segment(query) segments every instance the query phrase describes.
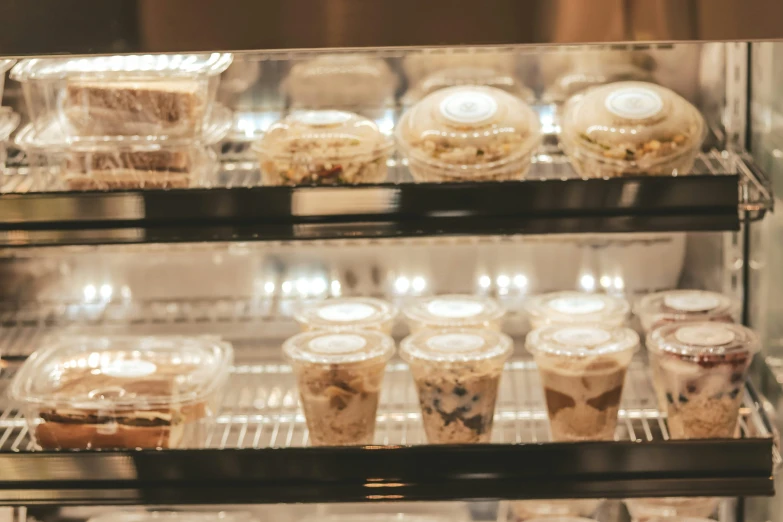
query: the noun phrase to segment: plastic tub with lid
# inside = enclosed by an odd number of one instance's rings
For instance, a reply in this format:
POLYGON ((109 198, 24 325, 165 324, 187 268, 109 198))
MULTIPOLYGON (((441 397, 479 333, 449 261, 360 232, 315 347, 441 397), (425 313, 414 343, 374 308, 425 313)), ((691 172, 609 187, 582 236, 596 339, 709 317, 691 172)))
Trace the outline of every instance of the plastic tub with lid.
POLYGON ((652 293, 642 298, 635 307, 634 312, 640 319, 642 327, 646 333, 663 324, 678 322, 693 322, 706 321, 733 322, 740 304, 734 299, 719 293, 700 290, 681 289, 652 293))
POLYGON ((212 146, 225 137, 233 123, 232 112, 218 104, 205 125, 199 140, 187 139, 171 139, 158 142, 132 139, 107 141, 91 139, 69 140, 61 131, 61 126, 53 119, 39 131, 34 124, 28 124, 15 137, 15 145, 25 151, 32 174, 48 190, 59 188, 70 190, 119 190, 187 188, 193 186, 207 186, 215 179, 218 169, 218 160, 212 146))
POLYGON ((264 183, 268 185, 337 185, 384 182, 387 175, 387 159, 393 144, 371 120, 354 113, 334 110, 296 111, 272 125, 254 148, 258 156, 264 183))
POLYGON ((347 330, 374 330, 390 334, 399 310, 390 303, 379 299, 360 297, 344 297, 342 298, 332 298, 303 306, 295 314, 295 319, 300 325, 303 331, 316 330, 342 331, 347 330))
POLYGON ((521 80, 511 73, 500 72, 490 67, 482 66, 461 66, 435 71, 410 88, 403 97, 403 105, 410 106, 426 96, 438 90, 449 87, 464 86, 486 86, 500 89, 521 99, 527 103, 534 103, 535 95, 531 89, 525 86, 521 80))
POLYGON ((533 354, 539 374, 547 407, 553 440, 560 441, 613 440, 627 369, 640 344, 638 334, 629 328, 587 323, 571 325, 554 324, 534 330, 526 337, 526 348, 533 354))
POLYGON ((541 141, 540 125, 536 113, 522 100, 498 88, 477 86, 443 88, 425 97, 404 113, 396 128, 396 137, 400 150, 407 159, 411 174, 418 181, 433 182, 456 181, 492 181, 521 179, 528 173, 534 153, 541 141))
POLYGON ((205 122, 210 118, 217 92, 219 75, 232 63, 232 54, 215 53, 211 54, 139 55, 47 58, 22 60, 11 69, 11 78, 21 82, 27 107, 32 121, 41 132, 54 116, 65 136, 109 139, 113 137, 135 136, 140 139, 162 140, 172 137, 194 137, 199 135, 205 122))
POLYGON ((403 314, 412 332, 416 332, 425 329, 464 328, 483 328, 500 331, 506 311, 497 301, 491 298, 478 296, 452 294, 417 299, 403 309, 403 314))
POLYGON ((428 441, 434 444, 485 443, 491 440, 493 421, 499 385, 504 364, 513 352, 513 342, 509 336, 493 330, 480 329, 452 328, 439 330, 422 330, 404 339, 400 347, 401 356, 409 364, 417 390, 422 413, 422 420, 428 441))
POLYGON ((393 338, 377 331, 360 330, 350 331, 316 331, 302 332, 287 340, 283 346, 283 352, 294 368, 311 443, 318 446, 367 445, 373 442, 379 396, 386 364, 396 351, 393 338))
POLYGON ((290 98, 292 107, 303 109, 343 109, 361 112, 365 109, 376 109, 392 102, 397 84, 397 77, 384 59, 354 54, 329 54, 294 64, 282 85, 282 90, 290 98))
POLYGON ((747 373, 754 356, 760 349, 760 338, 754 331, 741 325, 719 322, 685 322, 665 324, 651 331, 647 336, 647 347, 656 390, 661 395, 668 414, 669 437, 677 439, 731 438, 735 436, 747 373))
POLYGON ((564 291, 538 295, 529 299, 524 306, 533 329, 548 325, 559 324, 600 324, 608 326, 620 326, 626 323, 631 307, 625 299, 610 295, 571 291, 564 291))
POLYGON ((213 337, 185 337, 169 336, 149 337, 118 336, 114 337, 75 337, 53 338, 26 360, 10 385, 10 396, 21 405, 35 444, 46 449, 164 448, 202 447, 205 443, 208 432, 213 423, 222 389, 226 382, 233 359, 232 346, 213 337))
POLYGON ((700 112, 686 100, 671 90, 651 83, 639 82, 618 82, 591 89, 571 99, 565 106, 561 123, 561 146, 579 175, 586 177, 615 177, 629 175, 681 175, 690 173, 706 134, 706 125, 700 112))

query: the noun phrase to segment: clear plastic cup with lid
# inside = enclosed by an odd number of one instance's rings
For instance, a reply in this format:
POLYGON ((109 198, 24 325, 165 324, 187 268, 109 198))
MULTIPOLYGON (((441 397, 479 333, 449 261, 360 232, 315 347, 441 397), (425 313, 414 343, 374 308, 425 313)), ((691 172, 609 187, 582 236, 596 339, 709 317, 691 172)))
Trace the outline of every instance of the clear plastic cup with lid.
POLYGON ((398 309, 390 303, 379 299, 363 297, 345 297, 343 298, 331 298, 320 302, 307 304, 297 311, 295 318, 303 331, 320 330, 340 331, 361 329, 366 330, 375 330, 390 335, 396 318, 398 314, 398 309))
POLYGON ((284 354, 295 370, 302 405, 308 427, 311 444, 316 446, 367 445, 373 442, 379 397, 386 364, 395 352, 394 339, 379 332, 358 330, 347 332, 313 331, 300 333, 286 341, 283 346, 284 354))
POLYGON ((232 346, 214 337, 145 336, 112 336, 108 337, 74 337, 52 338, 26 360, 10 386, 10 396, 21 405, 35 443, 43 449, 182 448, 203 447, 214 420, 233 359, 232 346))
POLYGON ((735 436, 747 372, 753 358, 760 348, 760 340, 757 334, 748 328, 736 324, 716 322, 689 322, 668 324, 659 327, 648 334, 646 343, 652 364, 657 366, 667 406, 669 436, 674 439, 731 438, 735 436))
POLYGON ((610 326, 619 326, 624 325, 630 312, 630 305, 624 298, 603 294, 598 294, 574 291, 564 291, 538 295, 531 298, 523 305, 528 314, 532 330, 548 325, 559 324, 565 325, 582 323, 589 324, 595 323, 610 326))
POLYGON ((435 444, 482 443, 490 442, 498 390, 504 364, 513 352, 513 341, 507 336, 496 331, 484 329, 448 329, 444 330, 423 330, 408 337, 402 341, 400 348, 402 358, 409 363, 418 394, 425 433, 429 442, 435 444))
POLYGON ((572 98, 565 106, 562 119, 561 146, 579 175, 592 178, 615 177, 630 175, 684 175, 691 170, 706 134, 704 118, 692 104, 671 90, 651 83, 639 82, 617 82, 594 88, 572 98))
POLYGON ((643 521, 653 518, 690 517, 697 517, 697 519, 709 519, 716 510, 720 501, 719 497, 664 497, 662 498, 642 498, 626 499, 625 503, 631 516, 632 521, 643 521))
POLYGON ((427 76, 408 90, 403 97, 403 106, 410 106, 430 94, 443 88, 461 86, 484 86, 498 88, 528 103, 535 103, 535 94, 531 89, 524 85, 522 81, 512 73, 502 72, 487 66, 457 66, 436 71, 427 76))
POLYGON ((536 113, 522 100, 498 88, 477 86, 462 86, 442 89, 429 94, 404 113, 396 128, 396 138, 401 151, 407 159, 410 171, 415 180, 427 182, 460 181, 492 181, 522 179, 528 171, 534 154, 541 141, 540 125, 536 113))
POLYGON ((259 160, 263 180, 266 185, 339 185, 383 182, 387 175, 387 158, 393 146, 391 140, 382 133, 374 122, 358 114, 336 110, 296 111, 271 126, 260 141, 253 146, 259 160))
POLYGON ((323 55, 294 64, 282 85, 282 91, 289 97, 293 107, 308 109, 342 109, 362 112, 368 109, 377 109, 393 101, 398 79, 384 59, 365 55, 347 53, 323 55))
POLYGON ((633 311, 639 318, 645 334, 663 324, 679 322, 699 322, 703 321, 734 322, 734 318, 739 306, 736 300, 720 293, 691 289, 671 290, 649 294, 639 300, 633 311))
POLYGON ((558 441, 613 440, 626 373, 634 354, 639 349, 639 336, 630 328, 583 324, 579 325, 555 325, 542 327, 529 333, 526 340, 526 348, 533 354, 542 384, 553 440, 558 441))
POLYGON ((472 328, 484 328, 501 332, 502 322, 506 311, 496 300, 487 297, 453 294, 419 298, 403 309, 403 314, 412 333, 425 329, 472 328))

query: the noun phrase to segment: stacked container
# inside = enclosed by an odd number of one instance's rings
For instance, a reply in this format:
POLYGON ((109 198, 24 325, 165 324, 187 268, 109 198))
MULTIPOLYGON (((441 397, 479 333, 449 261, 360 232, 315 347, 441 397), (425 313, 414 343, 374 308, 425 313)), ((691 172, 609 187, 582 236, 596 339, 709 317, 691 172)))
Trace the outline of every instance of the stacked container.
POLYGON ((232 54, 213 53, 193 55, 141 55, 80 58, 56 58, 23 60, 12 69, 10 77, 21 82, 31 121, 17 139, 17 144, 30 155, 31 167, 44 167, 56 173, 69 190, 96 190, 158 188, 184 188, 206 182, 210 173, 214 173, 217 163, 210 145, 220 140, 228 131, 232 123, 230 113, 215 103, 220 74, 231 64, 232 54))
MULTIPOLYGON (((7 154, 6 145, 11 133, 15 130, 20 120, 19 115, 13 112, 10 108, 0 107, 0 171, 5 167, 7 154)), ((14 64, 16 60, 0 60, 0 100, 2 100, 4 86, 5 74, 14 64)))

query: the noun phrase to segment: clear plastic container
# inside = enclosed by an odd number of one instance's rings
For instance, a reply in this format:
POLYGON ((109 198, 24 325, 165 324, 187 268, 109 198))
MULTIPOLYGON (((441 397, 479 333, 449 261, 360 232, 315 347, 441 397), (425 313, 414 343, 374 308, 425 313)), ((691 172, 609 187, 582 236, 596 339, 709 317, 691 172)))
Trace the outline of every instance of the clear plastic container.
POLYGON ((10 385, 10 396, 20 404, 35 443, 43 449, 164 448, 190 448, 203 446, 219 406, 218 402, 233 360, 232 346, 213 337, 181 337, 171 336, 149 337, 116 336, 112 337, 71 337, 53 338, 26 360, 10 385))
POLYGON ((294 65, 282 85, 282 90, 290 98, 292 107, 303 109, 342 109, 361 112, 365 109, 375 109, 392 103, 398 80, 385 60, 381 58, 352 54, 323 55, 294 65))
POLYGON ((625 299, 610 295, 571 291, 564 291, 538 295, 531 298, 523 305, 528 314, 532 330, 548 325, 560 324, 564 325, 573 324, 599 324, 607 326, 619 326, 624 325, 630 312, 630 306, 625 299))
POLYGON ((541 141, 540 123, 536 114, 523 100, 494 87, 469 86, 444 88, 428 95, 404 113, 396 128, 396 137, 401 152, 407 157, 409 169, 416 180, 426 182, 507 180, 523 178, 528 172, 534 153, 541 141))
POLYGON ((358 330, 347 332, 314 331, 301 333, 287 340, 283 346, 283 352, 295 369, 302 404, 312 446, 368 445, 373 442, 379 396, 386 364, 395 352, 395 345, 392 338, 379 332, 358 330))
POLYGON ((533 91, 524 85, 521 80, 512 74, 500 72, 490 67, 480 66, 460 66, 437 71, 424 78, 418 83, 407 91, 403 98, 403 105, 408 106, 417 102, 426 96, 438 90, 449 87, 462 86, 485 86, 497 88, 523 100, 527 103, 532 103, 536 100, 533 91))
POLYGON ((61 133, 61 126, 53 119, 39 133, 34 125, 28 124, 15 136, 15 144, 26 153, 32 176, 38 177, 47 188, 60 187, 66 190, 103 190, 168 189, 207 185, 216 176, 219 165, 216 155, 211 146, 223 139, 230 129, 233 121, 232 113, 221 106, 216 106, 211 121, 203 128, 203 134, 198 141, 190 140, 139 141, 135 140, 81 140, 71 141, 61 133))
POLYGON ((720 501, 719 497, 665 497, 663 498, 646 498, 626 499, 625 503, 633 521, 640 522, 656 518, 687 517, 695 517, 708 520, 716 510, 720 501))
POLYGON ((639 347, 639 336, 632 329, 597 325, 559 325, 547 326, 530 332, 526 339, 526 348, 533 354, 539 373, 547 408, 553 440, 560 441, 613 440, 626 372, 634 354, 639 347))
POLYGON ((596 512, 603 500, 599 499, 565 499, 563 500, 536 500, 514 501, 508 503, 508 513, 504 520, 499 518, 499 522, 521 522, 539 518, 562 517, 590 517, 596 512))
POLYGON ((425 432, 431 444, 490 443, 496 402, 503 366, 513 351, 513 341, 508 336, 492 330, 480 329, 449 329, 445 330, 423 330, 404 339, 400 345, 401 356, 410 366, 418 393, 425 432))
POLYGON ((752 330, 740 325, 716 322, 689 322, 668 324, 659 327, 648 334, 646 343, 652 365, 660 374, 659 378, 667 405, 669 434, 672 439, 732 438, 735 436, 747 372, 753 358, 760 348, 760 339, 752 330))
POLYGON ((248 512, 218 511, 139 511, 119 511, 107 512, 90 518, 87 522, 257 522, 256 516, 248 512))
POLYGON ((634 308, 634 312, 639 318, 645 334, 663 324, 679 322, 696 322, 703 321, 734 322, 734 317, 740 305, 734 299, 719 293, 700 290, 671 290, 650 294, 642 298, 634 308))
POLYGON ((393 305, 380 299, 360 297, 346 297, 344 298, 332 298, 322 301, 305 305, 295 313, 295 318, 303 331, 322 330, 335 331, 358 330, 374 330, 390 335, 399 310, 393 305))
POLYGON ((706 125, 700 112, 685 99, 667 88, 644 82, 619 82, 591 89, 571 99, 564 108, 561 126, 561 146, 577 172, 583 177, 596 178, 632 175, 684 175, 691 170, 706 134, 706 125))
POLYGON ((200 133, 205 121, 210 119, 221 73, 232 63, 232 54, 213 53, 180 55, 139 55, 29 59, 20 61, 11 71, 11 78, 21 82, 30 118, 40 133, 53 117, 60 125, 62 134, 69 137, 96 138, 135 136, 159 140, 172 137, 194 137, 200 133))
POLYGON ((501 331, 502 321, 506 311, 496 300, 490 298, 470 295, 443 295, 433 297, 419 298, 402 310, 411 332, 415 333, 424 329, 473 328, 480 328, 501 331))
POLYGON ((392 147, 391 141, 381 133, 377 125, 368 119, 353 113, 333 110, 296 112, 271 126, 254 148, 258 156, 264 183, 268 185, 335 185, 384 182, 387 175, 387 159, 392 147))
POLYGON ((410 52, 404 57, 402 65, 409 84, 416 85, 429 75, 441 70, 468 67, 488 68, 500 74, 515 75, 517 68, 517 55, 512 51, 500 51, 492 49, 471 48, 447 49, 432 49, 410 52))

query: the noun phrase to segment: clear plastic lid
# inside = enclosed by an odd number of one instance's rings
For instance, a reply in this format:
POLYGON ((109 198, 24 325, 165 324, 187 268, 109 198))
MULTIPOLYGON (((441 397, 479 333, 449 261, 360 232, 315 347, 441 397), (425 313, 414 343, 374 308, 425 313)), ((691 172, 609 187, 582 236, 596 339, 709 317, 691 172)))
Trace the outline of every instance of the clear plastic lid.
POLYGON ((343 159, 361 157, 373 158, 389 152, 392 147, 391 141, 383 135, 375 123, 365 117, 349 112, 333 110, 297 111, 269 127, 262 140, 255 145, 256 151, 271 158, 298 158, 305 162, 329 159, 343 159))
POLYGON ((359 297, 347 297, 343 298, 332 298, 304 306, 295 313, 296 322, 313 329, 334 330, 363 329, 382 329, 383 324, 394 320, 398 313, 397 308, 390 303, 379 299, 359 297))
POLYGON ((745 360, 760 350, 760 338, 754 331, 741 325, 731 323, 711 322, 684 322, 664 325, 652 331, 647 337, 647 348, 653 352, 673 354, 689 359, 696 359, 700 361, 713 359, 717 361, 739 359, 745 360))
POLYGON ((245 512, 217 511, 218 512, 200 511, 116 511, 109 512, 90 518, 87 522, 256 522, 256 518, 251 513, 245 512))
POLYGON ((497 88, 477 86, 445 88, 428 95, 404 113, 396 128, 397 141, 407 157, 434 166, 451 170, 457 168, 465 177, 509 163, 529 155, 539 144, 541 136, 539 120, 535 112, 522 100, 497 88))
POLYGON ((24 151, 55 153, 103 150, 115 150, 119 148, 129 148, 140 151, 156 150, 166 147, 199 146, 216 144, 224 138, 232 128, 234 119, 232 111, 221 105, 216 104, 212 111, 210 120, 205 123, 201 136, 195 140, 191 138, 158 140, 153 136, 106 136, 102 139, 67 136, 62 132, 62 127, 57 117, 51 117, 41 128, 40 132, 36 130, 37 126, 31 123, 24 126, 16 135, 14 139, 15 145, 24 151))
POLYGON ((597 356, 632 353, 639 349, 640 341, 638 334, 633 330, 623 327, 610 327, 598 325, 552 325, 540 328, 529 333, 526 339, 526 348, 533 354, 543 354, 559 356, 567 358, 590 358, 597 356))
POLYGON ((544 101, 551 103, 559 103, 564 102, 573 96, 589 88, 615 82, 634 81, 648 82, 652 80, 652 73, 631 63, 609 63, 594 67, 578 67, 558 77, 550 87, 546 89, 543 95, 544 101))
POLYGON ((686 290, 673 290, 654 293, 644 297, 637 303, 634 312, 641 317, 646 316, 653 316, 668 322, 697 321, 709 321, 718 318, 730 318, 737 308, 738 303, 729 297, 719 293, 700 290, 684 289, 686 290))
POLYGON ((283 343, 283 352, 290 361, 296 364, 316 364, 320 365, 377 363, 389 361, 395 351, 395 343, 391 337, 382 333, 374 331, 355 330, 342 332, 320 331, 311 331, 298 334, 283 343))
POLYGON ((54 339, 27 359, 13 381, 9 392, 13 398, 28 404, 94 410, 135 410, 198 402, 206 398, 216 390, 229 370, 234 357, 231 345, 213 337, 194 337, 160 336, 153 337, 118 336, 114 337, 67 337, 54 339))
POLYGON ((331 108, 343 106, 362 106, 378 104, 393 96, 398 79, 384 59, 354 54, 333 54, 320 56, 294 65, 282 85, 282 89, 291 99, 294 105, 305 106, 312 108, 331 108))
POLYGON ((456 363, 478 361, 504 361, 509 358, 513 351, 513 341, 509 336, 492 330, 484 329, 462 329, 456 328, 447 330, 423 330, 404 339, 400 346, 400 354, 405 361, 410 363, 420 361, 443 363, 456 363))
POLYGON ((432 327, 473 327, 500 320, 505 314, 505 309, 495 300, 490 298, 470 295, 443 295, 431 297, 421 298, 404 308, 403 313, 408 320, 432 327))
POLYGON ((536 327, 548 324, 596 323, 617 326, 624 324, 630 311, 630 306, 625 299, 604 294, 596 294, 573 291, 562 291, 534 296, 525 303, 525 308, 529 315, 532 323, 536 327))
POLYGON ((10 75, 15 81, 72 79, 89 80, 155 80, 165 78, 195 78, 205 76, 214 76, 225 71, 232 62, 234 55, 227 53, 214 53, 210 54, 183 54, 127 55, 84 57, 40 58, 22 60, 12 68, 10 75))
POLYGON ((502 51, 494 49, 478 48, 443 48, 409 52, 403 59, 403 68, 410 84, 414 84, 429 75, 439 70, 463 67, 477 67, 488 68, 501 74, 514 74, 517 67, 517 54, 511 51, 502 51))
POLYGON ((436 71, 423 79, 405 94, 404 103, 411 104, 432 93, 443 88, 459 86, 485 86, 497 88, 515 96, 531 104, 535 99, 534 93, 528 88, 514 75, 500 72, 490 67, 480 66, 460 66, 436 71))
POLYGON ((618 82, 591 89, 573 98, 567 103, 563 117, 561 138, 563 146, 600 159, 606 162, 617 162, 628 166, 649 167, 689 153, 700 147, 704 139, 706 127, 702 116, 697 109, 686 100, 671 90, 651 83, 639 82, 618 82))

